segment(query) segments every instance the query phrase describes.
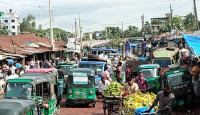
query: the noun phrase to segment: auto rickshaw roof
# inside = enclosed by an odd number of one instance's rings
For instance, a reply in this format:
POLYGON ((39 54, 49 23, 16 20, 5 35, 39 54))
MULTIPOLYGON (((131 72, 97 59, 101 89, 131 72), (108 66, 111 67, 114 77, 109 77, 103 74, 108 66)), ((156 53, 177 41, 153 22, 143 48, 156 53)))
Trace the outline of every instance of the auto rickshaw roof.
POLYGON ((145 64, 138 66, 138 68, 160 68, 160 65, 158 64, 145 64))
POLYGON ((80 61, 79 64, 106 64, 106 62, 96 61, 80 61))
POLYGON ((74 68, 70 70, 70 74, 72 74, 74 72, 86 72, 90 74, 95 74, 95 73, 94 69, 88 68, 74 68))
POLYGON ((154 58, 171 58, 175 55, 176 55, 179 50, 180 49, 173 47, 175 48, 162 48, 156 49, 153 53, 154 58))
POLYGON ((25 114, 27 110, 31 110, 32 108, 37 106, 37 102, 33 100, 29 100, 13 99, 2 99, 4 100, 0 100, 0 113, 4 115, 25 115, 25 114))
POLYGON ((51 77, 44 73, 25 73, 21 75, 19 75, 21 76, 15 79, 12 79, 12 81, 16 80, 15 81, 23 79, 28 79, 32 80, 34 84, 38 84, 44 82, 50 82, 53 80, 50 78, 51 77))

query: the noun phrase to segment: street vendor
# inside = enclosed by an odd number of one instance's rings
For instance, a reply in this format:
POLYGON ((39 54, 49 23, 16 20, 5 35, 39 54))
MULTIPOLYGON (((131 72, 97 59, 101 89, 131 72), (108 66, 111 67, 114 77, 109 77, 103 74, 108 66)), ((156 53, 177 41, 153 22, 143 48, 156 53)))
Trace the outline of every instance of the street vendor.
POLYGON ((138 90, 138 85, 137 84, 132 81, 134 81, 133 78, 129 77, 125 80, 127 81, 124 85, 120 92, 120 96, 121 98, 124 91, 128 94, 126 95, 129 95, 136 94, 138 90))
POLYGON ((110 81, 105 78, 106 77, 101 77, 101 81, 99 83, 99 92, 102 94, 106 88, 110 85, 110 81))
POLYGON ((148 84, 146 80, 143 76, 143 74, 141 70, 139 72, 139 76, 136 78, 135 78, 134 82, 138 84, 139 88, 141 91, 141 92, 145 93, 147 90, 147 88, 148 84))
POLYGON ((153 103, 151 107, 146 111, 144 112, 150 112, 150 111, 153 107, 157 105, 158 101, 159 102, 158 109, 157 111, 158 115, 171 115, 171 105, 173 101, 174 97, 174 95, 170 92, 171 90, 171 86, 169 84, 165 84, 164 87, 164 91, 159 91, 156 97, 156 98, 153 103))

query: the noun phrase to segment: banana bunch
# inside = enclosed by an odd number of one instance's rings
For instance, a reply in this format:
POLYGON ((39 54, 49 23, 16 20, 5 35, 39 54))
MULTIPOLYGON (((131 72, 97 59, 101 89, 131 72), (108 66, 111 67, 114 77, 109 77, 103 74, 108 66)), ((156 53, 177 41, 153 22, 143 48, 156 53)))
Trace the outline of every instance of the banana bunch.
POLYGON ((151 106, 153 102, 156 97, 157 96, 153 93, 147 93, 145 94, 140 92, 142 91, 138 91, 138 93, 134 95, 131 95, 127 96, 127 98, 123 101, 124 107, 124 109, 123 109, 126 114, 127 114, 131 111, 133 111, 133 112, 137 109, 143 107, 149 107, 151 106))
POLYGON ((106 96, 110 95, 113 96, 119 96, 120 95, 120 91, 122 87, 122 85, 120 83, 116 82, 112 82, 104 91, 103 95, 106 96))

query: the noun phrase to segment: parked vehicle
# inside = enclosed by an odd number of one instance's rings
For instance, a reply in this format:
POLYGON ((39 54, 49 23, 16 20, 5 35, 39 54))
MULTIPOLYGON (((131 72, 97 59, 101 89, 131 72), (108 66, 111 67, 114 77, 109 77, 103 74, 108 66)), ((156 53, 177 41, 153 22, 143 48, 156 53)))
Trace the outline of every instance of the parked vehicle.
POLYGON ((190 106, 193 102, 194 104, 194 93, 192 81, 192 76, 187 68, 180 68, 180 66, 175 64, 169 66, 170 69, 164 73, 163 78, 162 76, 162 80, 163 86, 165 83, 169 83, 171 86, 171 92, 175 95, 175 99, 172 104, 172 108, 180 107, 180 106, 184 105, 188 105, 190 106))
POLYGON ((159 90, 160 92, 161 79, 159 74, 161 67, 160 69, 160 65, 156 64, 144 64, 139 66, 138 67, 138 73, 140 70, 143 74, 143 77, 145 77, 148 83, 152 85, 153 87, 152 86, 152 90, 156 95, 159 90))
POLYGON ((98 91, 99 86, 98 85, 100 80, 101 82, 101 77, 103 72, 104 72, 106 66, 106 62, 91 61, 80 61, 78 65, 78 68, 89 68, 94 69, 95 73, 95 86, 97 93, 98 91))
POLYGON ((169 65, 177 63, 179 63, 180 59, 179 52, 178 54, 179 50, 180 49, 173 47, 175 48, 170 48, 164 47, 166 48, 159 48, 155 50, 154 49, 153 56, 152 64, 159 64, 160 66, 160 67, 165 68, 169 67, 167 66, 169 65))
POLYGON ((95 84, 95 73, 94 69, 88 68, 73 68, 75 69, 71 69, 70 74, 68 78, 67 90, 66 101, 66 106, 68 106, 70 104, 87 104, 92 103, 93 107, 95 107, 96 101, 95 84))
POLYGON ((57 76, 53 73, 54 69, 31 69, 33 70, 29 70, 30 73, 25 73, 19 76, 21 77, 14 79, 9 79, 7 82, 5 93, 5 97, 6 99, 13 98, 21 99, 34 100, 38 101, 40 106, 40 109, 42 109, 42 114, 49 115, 54 114, 57 110, 56 106, 57 102, 57 97, 61 96, 59 95, 56 96, 55 92, 57 92, 58 95, 59 93, 57 87, 55 87, 57 82, 56 81, 57 76))
POLYGON ((35 101, 31 100, 15 99, 2 99, 4 100, 0 100, 0 113, 3 115, 40 115, 41 113, 40 109, 39 108, 39 104, 35 101))
POLYGON ((113 49, 97 48, 91 48, 90 51, 92 55, 97 55, 97 56, 101 54, 106 55, 110 53, 117 53, 117 51, 113 49))

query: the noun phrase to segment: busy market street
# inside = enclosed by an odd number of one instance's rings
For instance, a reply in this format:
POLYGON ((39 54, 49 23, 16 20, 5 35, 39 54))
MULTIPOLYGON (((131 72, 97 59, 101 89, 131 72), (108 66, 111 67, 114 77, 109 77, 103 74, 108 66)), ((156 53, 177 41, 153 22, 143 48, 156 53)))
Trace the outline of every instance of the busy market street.
POLYGON ((163 1, 153 0, 65 0, 0 0, 0 106, 0 115, 200 115, 200 20, 198 20, 200 8, 200 0, 167 0, 163 1))

